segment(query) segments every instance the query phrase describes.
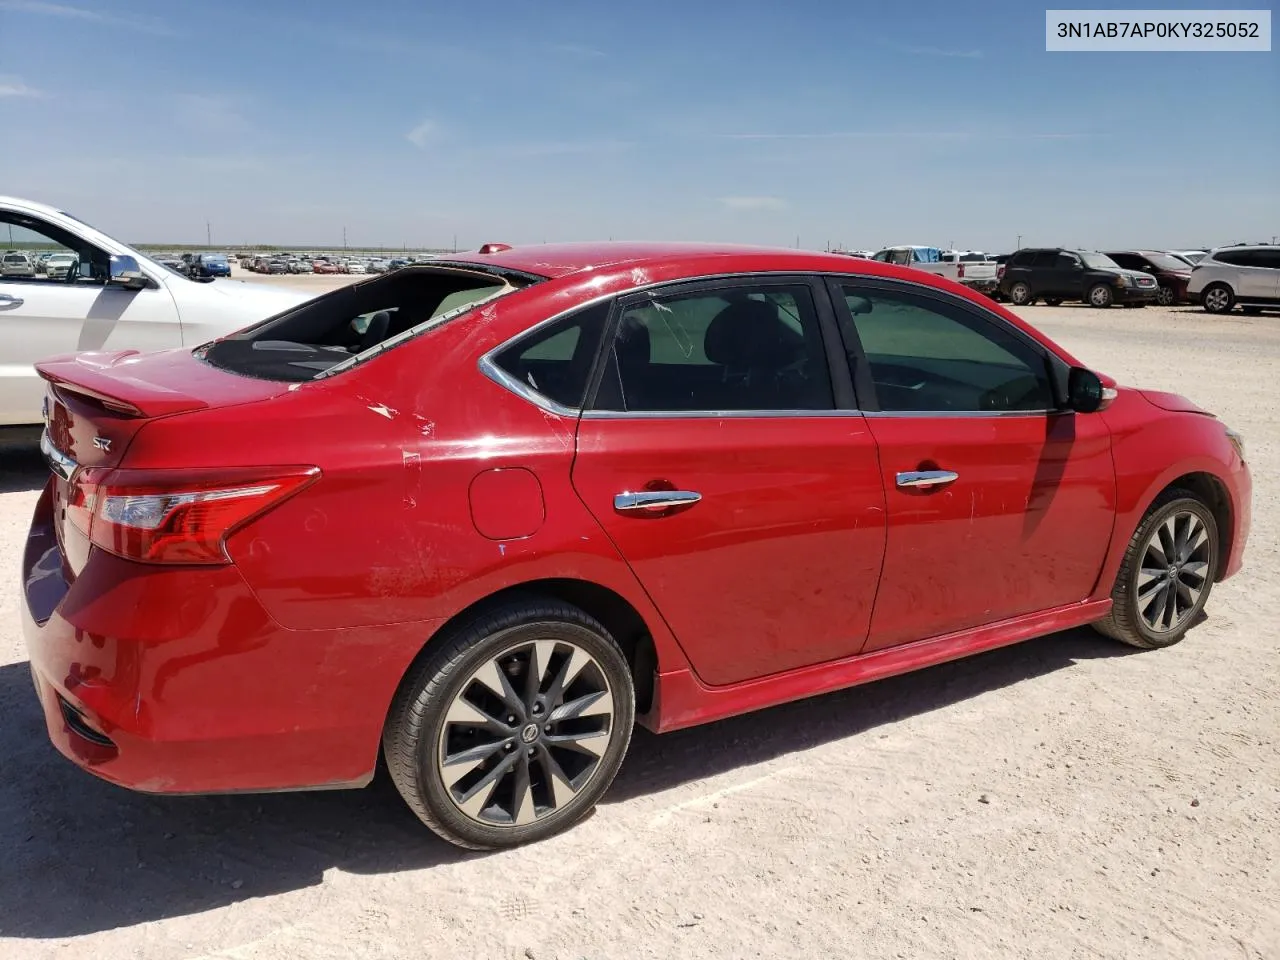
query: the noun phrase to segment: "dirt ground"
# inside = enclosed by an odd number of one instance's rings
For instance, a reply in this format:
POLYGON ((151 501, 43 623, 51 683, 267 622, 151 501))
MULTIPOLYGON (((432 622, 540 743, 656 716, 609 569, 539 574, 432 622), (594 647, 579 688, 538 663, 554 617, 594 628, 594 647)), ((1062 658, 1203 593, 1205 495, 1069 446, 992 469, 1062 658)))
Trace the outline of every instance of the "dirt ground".
MULTIPOLYGON (((1279 317, 1211 319, 1193 308, 1129 310, 1032 307, 1023 314, 1084 360, 1124 381, 1187 394, 1245 433, 1255 481, 1254 525, 1243 574, 1215 589, 1205 622, 1175 649, 1139 653, 1079 629, 903 677, 663 737, 638 732, 620 776, 594 816, 566 835, 533 847, 492 855, 460 854, 420 826, 385 783, 361 792, 169 799, 132 795, 78 771, 48 746, 33 696, 16 618, 17 584, 0 594, 0 951, 4 958, 536 958, 856 957, 861 958, 1280 958, 1280 644, 1280 512, 1279 317)), ((32 451, 8 451, 0 462, 0 553, 14 572, 43 469, 32 451)), ((339 278, 275 278, 320 290, 339 278)))

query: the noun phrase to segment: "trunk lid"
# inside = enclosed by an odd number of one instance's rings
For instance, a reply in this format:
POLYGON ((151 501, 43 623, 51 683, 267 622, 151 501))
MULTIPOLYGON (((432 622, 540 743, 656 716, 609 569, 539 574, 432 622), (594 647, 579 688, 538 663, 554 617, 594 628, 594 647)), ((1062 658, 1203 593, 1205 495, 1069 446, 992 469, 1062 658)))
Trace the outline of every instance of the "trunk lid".
POLYGON ((133 439, 146 424, 157 419, 214 407, 265 400, 288 389, 289 384, 246 378, 222 371, 194 358, 188 349, 145 353, 134 351, 90 352, 54 357, 35 365, 38 372, 49 384, 44 405, 45 432, 40 444, 53 474, 53 517, 55 533, 64 557, 64 575, 72 581, 88 556, 89 542, 82 532, 67 522, 67 509, 73 500, 73 477, 80 468, 111 468, 120 466, 133 439))

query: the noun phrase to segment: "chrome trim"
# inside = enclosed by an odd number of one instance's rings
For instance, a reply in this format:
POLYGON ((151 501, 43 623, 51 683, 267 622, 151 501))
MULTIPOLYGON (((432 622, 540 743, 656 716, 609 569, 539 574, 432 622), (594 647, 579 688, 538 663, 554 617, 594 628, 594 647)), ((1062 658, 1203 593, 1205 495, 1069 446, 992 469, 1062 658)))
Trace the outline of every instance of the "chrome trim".
POLYGON ((685 491, 671 490, 669 491, 653 491, 627 492, 616 494, 614 500, 614 509, 618 511, 635 511, 667 508, 677 506, 695 504, 701 500, 701 494, 694 491, 685 491))
POLYGON ((930 471, 912 471, 900 472, 896 474, 896 485, 900 488, 929 488, 952 483, 959 479, 958 473, 952 471, 938 470, 930 471))
POLYGON ((581 412, 580 408, 572 408, 564 406, 539 393, 534 389, 500 367, 490 357, 491 351, 480 358, 478 365, 480 372, 495 383, 545 411, 559 416, 577 418, 581 412))
POLYGON ((1067 415, 1072 411, 1045 410, 991 411, 956 411, 952 410, 934 411, 867 411, 862 414, 868 418, 976 418, 980 419, 1017 417, 1038 418, 1059 415, 1067 415))
POLYGON ((42 432, 40 443, 41 452, 52 471, 63 479, 69 481, 80 466, 75 460, 59 451, 54 445, 47 430, 42 432))
POLYGON ((1118 391, 1116 388, 1112 387, 1103 386, 1101 393, 1101 399, 1104 404, 1112 402, 1118 398, 1118 391))
POLYGON ((764 418, 828 418, 833 417, 860 418, 864 416, 863 412, 855 409, 820 409, 816 410, 689 410, 667 411, 616 411, 594 410, 582 412, 581 417, 586 420, 667 419, 741 419, 764 418))

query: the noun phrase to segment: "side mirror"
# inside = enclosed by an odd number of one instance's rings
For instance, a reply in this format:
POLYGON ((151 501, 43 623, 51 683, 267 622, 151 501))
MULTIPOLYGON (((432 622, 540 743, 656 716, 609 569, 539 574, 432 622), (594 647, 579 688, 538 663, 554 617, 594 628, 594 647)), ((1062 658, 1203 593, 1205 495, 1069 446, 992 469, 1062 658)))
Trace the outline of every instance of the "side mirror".
POLYGON ((109 262, 109 284, 121 286, 129 290, 140 290, 148 285, 147 277, 142 272, 136 259, 126 255, 111 255, 109 262))
POLYGON ((1116 397, 1116 391, 1112 388, 1106 387, 1096 373, 1082 367, 1074 367, 1069 371, 1067 388, 1068 396, 1068 407, 1078 413, 1093 413, 1106 409, 1116 397))

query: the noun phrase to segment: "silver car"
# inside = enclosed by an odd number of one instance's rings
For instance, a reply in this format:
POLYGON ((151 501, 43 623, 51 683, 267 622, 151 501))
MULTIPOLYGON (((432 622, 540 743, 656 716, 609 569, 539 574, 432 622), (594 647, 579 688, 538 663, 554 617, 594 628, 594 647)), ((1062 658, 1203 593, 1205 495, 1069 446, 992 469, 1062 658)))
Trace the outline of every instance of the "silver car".
POLYGON ((7 252, 0 259, 0 276, 11 277, 29 277, 34 278, 36 273, 34 261, 25 253, 13 252, 7 252))

